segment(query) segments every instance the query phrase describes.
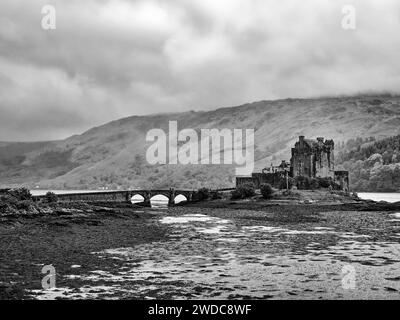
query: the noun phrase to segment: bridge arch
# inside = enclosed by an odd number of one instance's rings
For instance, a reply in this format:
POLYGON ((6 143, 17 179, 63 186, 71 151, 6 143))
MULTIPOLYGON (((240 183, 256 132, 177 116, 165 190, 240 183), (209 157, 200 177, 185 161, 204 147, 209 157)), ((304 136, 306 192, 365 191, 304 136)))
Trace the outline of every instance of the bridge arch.
POLYGON ((179 193, 175 195, 174 199, 173 199, 175 204, 177 204, 184 201, 188 201, 187 195, 180 193, 179 193))
POLYGON ((142 195, 138 193, 134 194, 133 193, 130 199, 130 201, 132 204, 141 203, 145 202, 145 197, 142 195))
POLYGON ((175 197, 176 196, 180 195, 186 198, 186 200, 184 200, 190 202, 194 199, 193 198, 194 191, 182 190, 176 190, 174 193, 175 197))
POLYGON ((161 207, 167 207, 170 202, 170 199, 169 194, 165 193, 152 193, 150 200, 150 203, 151 207, 156 207, 154 208, 161 207))

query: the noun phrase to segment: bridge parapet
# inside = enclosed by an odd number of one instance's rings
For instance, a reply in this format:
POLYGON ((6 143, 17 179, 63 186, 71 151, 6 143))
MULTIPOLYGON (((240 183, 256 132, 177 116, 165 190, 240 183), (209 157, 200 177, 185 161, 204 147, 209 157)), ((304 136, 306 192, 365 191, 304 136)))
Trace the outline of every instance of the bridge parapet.
MULTIPOLYGON (((162 195, 168 198, 169 202, 169 205, 173 205, 175 202, 175 197, 179 195, 185 196, 188 202, 192 201, 193 197, 194 191, 190 190, 177 190, 172 188, 168 190, 147 190, 143 189, 139 190, 108 191, 90 192, 57 194, 58 201, 63 202, 74 202, 78 201, 93 202, 131 202, 132 197, 135 195, 141 195, 144 199, 143 203, 146 205, 150 205, 151 198, 157 195, 162 195)), ((40 201, 46 198, 44 194, 43 196, 33 196, 34 201, 40 201)))
MULTIPOLYGON (((63 202, 84 201, 89 202, 104 201, 123 202, 128 200, 128 191, 100 191, 102 192, 97 192, 75 193, 57 194, 58 201, 63 202)), ((44 194, 43 196, 33 196, 33 200, 39 201, 46 198, 44 194)))

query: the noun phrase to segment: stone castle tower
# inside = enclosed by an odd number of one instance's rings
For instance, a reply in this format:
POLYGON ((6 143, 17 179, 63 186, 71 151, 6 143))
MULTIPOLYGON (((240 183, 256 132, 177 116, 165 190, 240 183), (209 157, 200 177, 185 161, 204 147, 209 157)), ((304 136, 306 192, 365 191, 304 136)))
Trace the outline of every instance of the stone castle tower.
POLYGON ((303 176, 307 176, 311 178, 335 178, 334 161, 334 140, 328 140, 324 141, 324 138, 320 137, 315 140, 307 139, 303 136, 300 136, 298 142, 296 142, 294 148, 292 148, 291 153, 290 167, 292 177, 303 176))

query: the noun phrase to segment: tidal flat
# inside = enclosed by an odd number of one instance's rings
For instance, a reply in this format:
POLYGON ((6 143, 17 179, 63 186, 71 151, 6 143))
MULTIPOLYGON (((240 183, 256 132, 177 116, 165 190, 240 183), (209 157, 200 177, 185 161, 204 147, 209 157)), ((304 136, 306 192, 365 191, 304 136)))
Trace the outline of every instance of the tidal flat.
POLYGON ((96 210, 73 210, 43 215, 3 216, 0 220, 0 298, 5 299, 376 299, 400 299, 400 211, 380 211, 356 210, 350 206, 286 205, 258 207, 247 210, 243 204, 223 207, 177 206, 164 209, 155 209, 113 204, 100 204, 96 210), (41 272, 44 265, 53 265, 56 271, 56 286, 50 289, 43 289, 41 283, 44 276, 41 272))

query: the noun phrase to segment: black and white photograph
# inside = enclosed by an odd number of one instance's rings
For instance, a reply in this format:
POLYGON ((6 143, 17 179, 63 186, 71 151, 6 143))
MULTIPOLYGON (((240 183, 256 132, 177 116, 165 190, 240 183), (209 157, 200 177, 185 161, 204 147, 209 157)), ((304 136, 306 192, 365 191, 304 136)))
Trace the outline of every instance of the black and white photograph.
POLYGON ((148 319, 168 319, 207 315, 247 318, 255 309, 251 301, 297 300, 350 301, 365 300, 400 300, 400 1, 394 0, 0 0, 0 300, 119 300, 142 301, 148 319), (179 307, 179 301, 191 302, 191 308, 179 307))

